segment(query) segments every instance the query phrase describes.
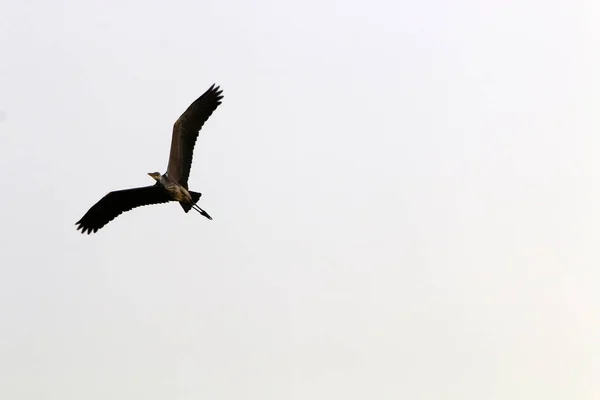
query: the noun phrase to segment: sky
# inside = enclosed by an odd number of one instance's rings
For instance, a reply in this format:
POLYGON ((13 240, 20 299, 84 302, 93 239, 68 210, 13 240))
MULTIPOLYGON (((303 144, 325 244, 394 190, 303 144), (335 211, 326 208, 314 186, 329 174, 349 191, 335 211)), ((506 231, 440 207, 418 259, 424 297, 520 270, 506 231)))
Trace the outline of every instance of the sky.
POLYGON ((600 398, 600 246, 599 128, 600 6, 594 1, 519 0, 331 1, 75 1, 7 0, 0 14, 0 143, 0 397, 13 400, 188 399, 332 399, 583 400, 600 398), (145 207, 123 214, 94 235, 80 235, 73 224, 108 191, 153 184, 147 172, 166 171, 172 124, 190 103, 214 83, 221 85, 225 100, 203 127, 195 149, 189 188, 204 193, 199 203, 215 220, 184 212, 177 203, 145 207))

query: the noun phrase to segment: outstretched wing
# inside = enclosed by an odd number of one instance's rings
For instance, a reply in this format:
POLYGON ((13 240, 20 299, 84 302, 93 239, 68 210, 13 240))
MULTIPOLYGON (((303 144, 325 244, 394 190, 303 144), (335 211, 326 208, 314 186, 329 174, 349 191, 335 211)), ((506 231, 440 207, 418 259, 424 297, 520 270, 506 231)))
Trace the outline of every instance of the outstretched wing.
POLYGON ((167 172, 168 176, 186 188, 188 187, 188 180, 192 162, 194 146, 201 128, 217 107, 221 104, 222 97, 222 90, 213 84, 207 91, 190 105, 174 124, 170 154, 167 172))
POLYGON ((110 192, 93 206, 89 210, 76 224, 79 231, 81 229, 82 233, 89 233, 96 232, 119 215, 136 207, 167 202, 172 200, 166 190, 158 185, 130 189, 110 192))

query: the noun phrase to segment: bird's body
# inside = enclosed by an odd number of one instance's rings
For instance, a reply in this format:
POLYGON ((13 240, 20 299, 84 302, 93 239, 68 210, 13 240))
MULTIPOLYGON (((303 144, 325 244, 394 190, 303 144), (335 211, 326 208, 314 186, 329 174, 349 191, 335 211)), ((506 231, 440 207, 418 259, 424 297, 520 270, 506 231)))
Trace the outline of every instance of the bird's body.
POLYGON ((193 203, 192 197, 188 190, 184 187, 175 181, 169 178, 168 173, 161 175, 157 173, 148 174, 153 177, 157 182, 157 184, 161 185, 171 196, 172 200, 181 202, 189 204, 193 203))
POLYGON ((178 201, 186 213, 192 208, 207 218, 212 219, 209 215, 196 204, 202 193, 190 191, 188 187, 188 181, 192 160, 193 150, 199 131, 215 109, 221 104, 222 91, 213 85, 210 89, 190 105, 174 124, 169 163, 165 174, 154 172, 148 174, 156 181, 155 185, 131 189, 110 192, 93 206, 76 224, 83 233, 92 233, 97 231, 117 216, 136 207, 173 201, 178 201))
POLYGON ((213 220, 206 212, 196 205, 196 204, 202 194, 200 193, 190 191, 185 187, 169 177, 168 172, 162 175, 156 172, 148 174, 156 180, 155 186, 159 186, 168 193, 168 195, 172 201, 178 201, 186 213, 192 208, 193 208, 209 219, 213 220))

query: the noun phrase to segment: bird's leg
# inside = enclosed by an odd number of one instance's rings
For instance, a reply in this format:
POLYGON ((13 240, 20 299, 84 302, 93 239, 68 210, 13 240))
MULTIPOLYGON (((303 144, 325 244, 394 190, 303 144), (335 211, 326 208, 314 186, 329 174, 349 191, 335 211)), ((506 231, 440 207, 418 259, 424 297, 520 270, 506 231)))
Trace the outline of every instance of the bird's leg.
POLYGON ((212 220, 212 217, 205 211, 201 208, 195 204, 194 205, 193 203, 192 208, 210 220, 212 220))

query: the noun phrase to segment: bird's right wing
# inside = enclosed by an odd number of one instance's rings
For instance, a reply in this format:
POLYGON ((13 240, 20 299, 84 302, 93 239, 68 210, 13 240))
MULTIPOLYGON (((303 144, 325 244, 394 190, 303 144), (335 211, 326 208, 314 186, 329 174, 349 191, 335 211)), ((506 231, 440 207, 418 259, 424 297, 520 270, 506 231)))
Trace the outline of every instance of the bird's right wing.
POLYGON ((79 231, 81 229, 82 233, 94 233, 122 213, 137 207, 142 206, 167 202, 172 200, 164 188, 158 185, 150 186, 110 192, 93 206, 89 210, 76 224, 79 231))

